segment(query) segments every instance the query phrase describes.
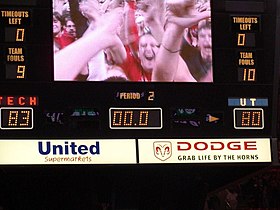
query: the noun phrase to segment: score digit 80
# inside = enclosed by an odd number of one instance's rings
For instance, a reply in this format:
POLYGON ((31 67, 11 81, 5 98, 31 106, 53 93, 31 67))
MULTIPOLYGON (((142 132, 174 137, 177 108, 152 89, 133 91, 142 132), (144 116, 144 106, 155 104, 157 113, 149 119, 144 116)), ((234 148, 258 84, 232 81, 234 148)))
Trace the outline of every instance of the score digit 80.
POLYGON ((234 128, 237 129, 263 129, 264 127, 264 110, 261 108, 236 108, 233 110, 234 118, 234 128))
POLYGON ((11 107, 2 107, 4 108, 0 108, 0 129, 5 130, 28 129, 33 129, 33 109, 31 108, 11 107))

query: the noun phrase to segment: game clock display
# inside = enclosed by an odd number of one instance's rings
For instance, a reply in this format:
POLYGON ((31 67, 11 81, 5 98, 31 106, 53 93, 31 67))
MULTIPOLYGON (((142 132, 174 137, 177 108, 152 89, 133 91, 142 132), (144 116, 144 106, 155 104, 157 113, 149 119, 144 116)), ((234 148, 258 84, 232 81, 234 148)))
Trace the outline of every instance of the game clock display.
POLYGON ((161 129, 162 127, 162 109, 160 108, 110 108, 109 114, 110 128, 113 129, 161 129))

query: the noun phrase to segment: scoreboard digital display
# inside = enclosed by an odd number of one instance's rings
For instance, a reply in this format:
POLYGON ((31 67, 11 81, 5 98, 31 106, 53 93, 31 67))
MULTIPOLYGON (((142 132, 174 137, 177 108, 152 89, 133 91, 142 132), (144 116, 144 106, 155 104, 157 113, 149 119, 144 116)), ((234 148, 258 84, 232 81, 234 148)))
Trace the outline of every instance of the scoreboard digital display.
POLYGON ((13 107, 11 108, 0 108, 1 112, 0 117, 1 115, 1 121, 0 128, 3 129, 32 129, 33 127, 33 122, 32 124, 33 116, 32 108, 19 108, 13 107))
POLYGON ((14 140, 48 140, 56 142, 65 139, 73 141, 86 140, 131 140, 138 150, 141 141, 178 141, 189 139, 195 142, 214 139, 232 140, 237 139, 266 139, 270 141, 276 137, 277 113, 277 99, 279 68, 279 40, 275 31, 279 32, 279 3, 275 0, 249 1, 214 0, 210 1, 191 0, 157 1, 151 2, 131 0, 81 1, 34 0, 18 1, 3 0, 0 4, 0 111, 0 138, 14 140))
MULTIPOLYGON (((0 0, 0 209, 105 209, 109 210, 138 209, 168 210, 173 209, 200 209, 211 200, 211 193, 226 186, 226 193, 231 192, 229 183, 270 167, 279 167, 277 128, 280 68, 280 0, 0 0)), ((217 200, 218 196, 212 202, 229 204, 228 200, 217 200)), ((234 193, 227 195, 234 197, 234 193)))

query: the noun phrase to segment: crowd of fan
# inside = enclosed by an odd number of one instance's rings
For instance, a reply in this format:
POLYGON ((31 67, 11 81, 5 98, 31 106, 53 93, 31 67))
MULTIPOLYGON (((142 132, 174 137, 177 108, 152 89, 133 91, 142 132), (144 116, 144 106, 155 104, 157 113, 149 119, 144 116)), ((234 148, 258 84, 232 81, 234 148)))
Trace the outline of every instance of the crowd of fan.
POLYGON ((76 80, 99 81, 158 81, 181 82, 212 82, 212 49, 211 26, 210 0, 105 0, 53 0, 53 32, 54 42, 55 80, 76 80))

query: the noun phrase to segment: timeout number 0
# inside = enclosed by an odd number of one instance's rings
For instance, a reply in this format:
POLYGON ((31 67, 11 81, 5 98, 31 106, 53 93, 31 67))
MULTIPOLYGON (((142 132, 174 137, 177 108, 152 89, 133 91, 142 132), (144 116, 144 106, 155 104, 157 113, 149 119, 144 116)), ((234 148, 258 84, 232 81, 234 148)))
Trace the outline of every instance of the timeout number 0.
POLYGON ((134 119, 136 118, 136 121, 139 121, 134 125, 139 126, 146 126, 148 125, 149 113, 148 111, 139 111, 139 114, 134 113, 136 112, 130 111, 114 111, 113 118, 113 126, 133 126, 134 119))

